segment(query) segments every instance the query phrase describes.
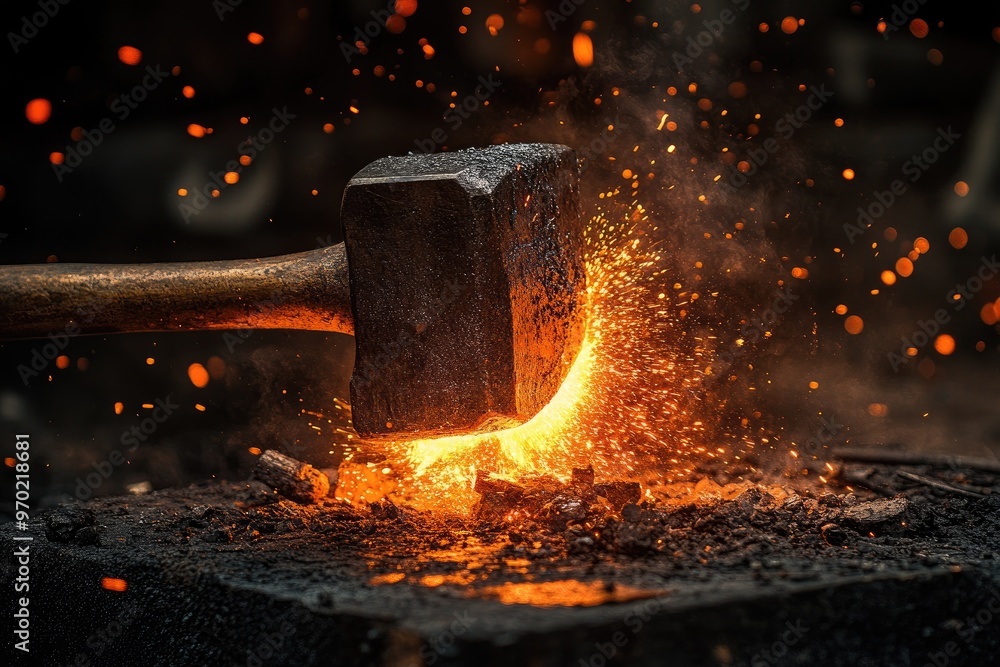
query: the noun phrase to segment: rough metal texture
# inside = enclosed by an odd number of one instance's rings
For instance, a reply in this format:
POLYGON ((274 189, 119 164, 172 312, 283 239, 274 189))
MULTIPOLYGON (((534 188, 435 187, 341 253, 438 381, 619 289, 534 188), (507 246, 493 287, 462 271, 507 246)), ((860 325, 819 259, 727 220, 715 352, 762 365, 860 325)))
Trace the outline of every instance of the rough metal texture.
POLYGON ((523 421, 538 412, 555 393, 580 347, 584 331, 585 280, 576 157, 568 147, 543 144, 514 144, 435 155, 416 155, 378 160, 357 174, 346 189, 342 213, 351 279, 358 359, 351 384, 356 427, 360 432, 393 436, 465 431, 498 414, 523 421))
POLYGON ((250 328, 261 329, 302 329, 353 333, 345 253, 343 244, 308 252, 261 259, 224 261, 123 265, 75 264, 0 266, 0 338, 26 338, 58 335, 250 328))

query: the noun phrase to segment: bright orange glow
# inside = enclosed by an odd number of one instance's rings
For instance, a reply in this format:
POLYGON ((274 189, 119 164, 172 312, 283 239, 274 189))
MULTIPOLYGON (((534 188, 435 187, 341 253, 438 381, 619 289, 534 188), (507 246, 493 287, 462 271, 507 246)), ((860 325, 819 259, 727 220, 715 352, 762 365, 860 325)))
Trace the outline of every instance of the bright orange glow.
POLYGON ((847 180, 853 180, 855 177, 855 171, 851 168, 845 168, 842 173, 843 178, 847 180))
POLYGON ((65 157, 63 153, 57 151, 50 153, 49 160, 51 164, 55 165, 59 165, 64 163, 65 157))
POLYGON ((117 54, 120 61, 124 64, 131 66, 136 66, 140 64, 142 60, 142 52, 135 47, 126 45, 119 48, 117 54))
POLYGON ((146 359, 146 364, 150 366, 154 365, 155 363, 155 359, 151 357, 150 357, 146 359))
POLYGON ((193 137, 198 138, 202 138, 207 135, 207 130, 205 127, 198 124, 193 123, 188 125, 187 130, 188 134, 193 137))
POLYGON ((417 0, 396 0, 395 5, 395 13, 404 17, 412 16, 416 12, 418 5, 417 0))
POLYGON ((182 197, 186 197, 188 194, 188 190, 184 188, 179 188, 177 192, 178 196, 182 197))
POLYGON ((928 240, 924 237, 918 237, 914 242, 914 249, 920 254, 926 254, 930 248, 930 244, 928 240))
POLYGON ((941 334, 934 340, 934 349, 940 354, 944 356, 952 355, 956 348, 956 342, 953 336, 946 334, 941 334))
POLYGON ((56 360, 56 364, 57 368, 61 369, 65 369, 69 367, 70 363, 70 358, 65 355, 60 355, 56 360))
POLYGON ((996 324, 1000 319, 1000 314, 997 310, 994 303, 991 302, 984 305, 981 309, 980 315, 983 322, 988 325, 996 324))
POLYGON ((848 308, 845 304, 840 304, 836 306, 835 310, 836 314, 840 315, 844 315, 848 312, 848 308))
POLYGON ((809 275, 808 269, 801 267, 795 267, 791 271, 792 278, 801 279, 807 279, 809 275))
MULTIPOLYGON (((555 607, 589 607, 652 598, 664 592, 639 589, 626 585, 617 584, 612 587, 600 581, 586 583, 573 580, 560 580, 541 582, 507 582, 503 585, 485 588, 482 593, 487 597, 496 599, 503 605, 527 605, 544 608, 555 607)), ((436 580, 431 580, 427 585, 433 584, 436 580)))
POLYGON ((201 363, 192 363, 188 369, 188 376, 193 385, 198 388, 204 388, 209 382, 210 377, 206 368, 201 363))
POLYGON ((962 227, 956 227, 951 230, 948 239, 951 246, 956 249, 962 249, 968 244, 968 234, 962 227))
POLYGON ((227 172, 224 176, 224 181, 228 184, 232 185, 238 183, 240 177, 237 172, 227 172))
POLYGON ((847 332, 853 335, 859 334, 863 331, 864 325, 863 319, 860 316, 852 315, 846 318, 844 325, 847 332))
POLYGON ((102 588, 109 591, 120 592, 125 592, 128 586, 126 580, 117 578, 103 577, 100 582, 102 588))
POLYGON ((969 185, 964 181, 959 181, 955 183, 954 189, 955 193, 960 197, 965 197, 969 192, 969 185))
POLYGON ((116 402, 114 405, 114 411, 116 415, 118 415, 122 414, 124 407, 123 403, 121 402, 116 402))
POLYGON ((336 497, 364 503, 391 492, 393 499, 422 508, 467 511, 479 496, 472 490, 478 475, 510 480, 546 474, 567 482, 573 468, 591 465, 603 475, 623 480, 650 473, 663 480, 686 479, 695 461, 719 455, 705 443, 706 423, 693 414, 702 404, 692 400, 712 371, 716 345, 693 353, 663 352, 686 338, 687 308, 708 298, 665 276, 663 249, 642 230, 653 225, 643 207, 635 202, 629 207, 612 202, 610 212, 596 215, 585 230, 588 322, 582 345, 553 399, 529 420, 520 423, 509 417, 475 433, 377 443, 377 450, 383 459, 395 462, 391 479, 363 464, 342 465, 336 497))
POLYGON ((905 278, 911 276, 914 268, 912 261, 907 256, 902 258, 898 259, 895 265, 896 273, 905 278))
POLYGON ((795 17, 788 16, 783 19, 781 23, 781 30, 786 34, 792 34, 796 32, 799 26, 799 22, 795 17))
POLYGON ((897 276, 893 271, 889 270, 883 270, 880 277, 883 283, 888 286, 894 285, 897 281, 897 276))
POLYGON ((910 32, 916 37, 921 39, 926 37, 929 32, 929 27, 926 21, 918 18, 911 21, 909 27, 910 32))
POLYGON ((37 98, 28 102, 25 108, 26 119, 33 124, 40 125, 45 123, 50 119, 52 111, 52 106, 49 100, 42 98, 37 98))
POLYGON ((195 90, 193 86, 187 85, 182 88, 182 93, 184 97, 190 99, 195 96, 195 90))
POLYGON ((578 32, 573 39, 573 52, 576 63, 581 67, 589 67, 593 64, 594 58, 593 44, 591 39, 586 33, 578 32))
POLYGON ((249 453, 250 453, 255 456, 258 456, 262 454, 262 450, 260 448, 256 447, 252 447, 248 448, 249 453))
POLYGON ((504 20, 502 16, 498 14, 492 14, 487 17, 485 24, 488 30, 492 36, 497 36, 499 32, 504 26, 504 20))
POLYGON ((868 412, 870 416, 877 417, 886 417, 889 411, 887 405, 882 403, 871 403, 868 407, 868 412))
POLYGON ((264 41, 264 37, 260 33, 254 32, 250 32, 247 36, 247 40, 254 45, 261 45, 264 41))

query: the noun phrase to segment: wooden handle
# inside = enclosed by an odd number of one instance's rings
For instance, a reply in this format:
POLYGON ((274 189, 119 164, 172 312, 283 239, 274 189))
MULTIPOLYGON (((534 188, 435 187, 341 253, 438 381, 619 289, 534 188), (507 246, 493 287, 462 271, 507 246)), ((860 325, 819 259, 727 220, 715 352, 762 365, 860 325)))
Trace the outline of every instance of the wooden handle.
POLYGON ((245 260, 125 265, 71 264, 0 266, 0 339, 44 337, 50 334, 86 334, 255 328, 319 330, 353 334, 347 263, 344 244, 316 250, 271 258, 245 260))

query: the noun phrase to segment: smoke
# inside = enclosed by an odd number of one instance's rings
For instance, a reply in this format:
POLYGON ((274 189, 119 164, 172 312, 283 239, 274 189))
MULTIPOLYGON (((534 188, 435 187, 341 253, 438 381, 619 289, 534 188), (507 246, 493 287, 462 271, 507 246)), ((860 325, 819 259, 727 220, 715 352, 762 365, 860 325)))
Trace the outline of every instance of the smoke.
POLYGON ((768 398, 771 368, 784 354, 808 355, 814 343, 814 312, 808 281, 792 275, 808 276, 815 233, 821 222, 807 179, 826 176, 802 146, 810 132, 805 122, 790 137, 779 121, 807 100, 797 87, 784 81, 788 96, 773 95, 774 76, 755 86, 739 38, 721 42, 677 73, 674 58, 702 22, 687 26, 679 16, 661 39, 639 41, 625 34, 607 43, 586 75, 565 80, 540 98, 543 104, 515 120, 516 131, 505 130, 494 139, 564 143, 576 149, 582 161, 585 218, 597 217, 590 235, 602 237, 594 260, 628 273, 624 280, 601 274, 608 292, 600 306, 604 320, 613 323, 620 340, 605 349, 616 378, 597 399, 606 418, 594 438, 619 441, 606 460, 612 467, 627 467, 658 480, 683 477, 713 458, 731 464, 735 457, 775 471, 787 463, 787 449, 779 447, 772 463, 766 454, 779 441, 785 409, 768 398), (608 260, 623 249, 630 254, 625 267, 608 260), (755 161, 769 138, 778 149, 755 161), (748 171, 737 167, 742 160, 751 163, 748 171))

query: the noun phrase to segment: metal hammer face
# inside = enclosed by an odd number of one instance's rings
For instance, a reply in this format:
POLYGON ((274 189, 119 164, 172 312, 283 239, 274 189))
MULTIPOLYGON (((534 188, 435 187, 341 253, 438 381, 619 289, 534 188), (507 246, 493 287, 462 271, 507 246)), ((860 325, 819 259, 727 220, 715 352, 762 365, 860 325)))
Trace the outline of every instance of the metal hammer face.
POLYGON ((585 328, 585 277, 577 160, 571 148, 547 144, 513 144, 441 154, 383 158, 371 164, 349 181, 342 207, 357 354, 350 388, 355 426, 362 434, 384 438, 403 438, 474 430, 495 416, 527 421, 553 397, 580 348, 585 328))

